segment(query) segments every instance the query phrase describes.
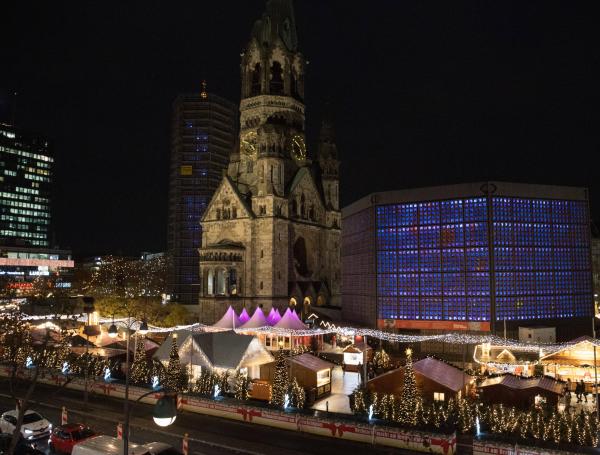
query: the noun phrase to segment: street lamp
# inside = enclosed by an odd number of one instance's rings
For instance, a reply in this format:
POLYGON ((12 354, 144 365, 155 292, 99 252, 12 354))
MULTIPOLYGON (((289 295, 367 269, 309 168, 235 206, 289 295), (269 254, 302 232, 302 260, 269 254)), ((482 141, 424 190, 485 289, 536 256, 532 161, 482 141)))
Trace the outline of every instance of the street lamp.
POLYGON ((159 399, 155 405, 153 413, 153 419, 156 425, 163 427, 171 425, 176 419, 177 414, 176 401, 173 396, 169 396, 165 395, 159 399))
POLYGON ((118 330, 116 326, 113 322, 109 328, 108 330, 108 334, 110 338, 114 338, 117 337, 118 333, 118 330))
POLYGON ((89 351, 89 341, 90 333, 92 333, 92 327, 90 323, 90 316, 94 311, 94 298, 86 296, 81 298, 84 303, 83 310, 87 317, 86 325, 84 327, 84 332, 86 335, 86 361, 89 363, 85 366, 84 383, 85 381, 84 390, 84 409, 88 409, 88 382, 90 362, 89 351))

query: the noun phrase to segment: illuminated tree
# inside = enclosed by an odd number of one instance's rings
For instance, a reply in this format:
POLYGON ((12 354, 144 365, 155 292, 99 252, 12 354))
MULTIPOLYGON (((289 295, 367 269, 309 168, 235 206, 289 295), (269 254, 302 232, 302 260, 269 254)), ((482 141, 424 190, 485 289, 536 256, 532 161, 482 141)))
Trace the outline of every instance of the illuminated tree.
POLYGON ((399 417, 400 422, 416 425, 415 412, 419 398, 416 382, 416 379, 412 364, 412 351, 409 347, 406 351, 406 362, 404 370, 404 377, 402 393, 400 398, 399 417))
POLYGON ((147 385, 149 382, 151 372, 149 367, 149 363, 146 356, 144 338, 140 335, 136 336, 137 344, 134 360, 131 366, 130 379, 134 384, 147 385))
POLYGON ((306 397, 304 388, 300 386, 296 378, 293 379, 289 388, 290 405, 297 408, 304 408, 306 397))
POLYGON ((380 348, 375 354, 373 358, 373 365, 376 370, 385 370, 389 369, 390 365, 390 358, 386 351, 380 348))
POLYGON ((249 396, 250 386, 250 379, 245 375, 243 375, 238 371, 235 382, 234 395, 236 399, 241 400, 248 400, 249 396))
POLYGON ((181 365, 178 352, 177 339, 173 335, 172 340, 172 344, 164 383, 165 389, 175 391, 181 391, 185 388, 187 381, 187 376, 181 365))
POLYGON ((285 396, 288 392, 288 385, 289 379, 288 370, 286 362, 286 358, 282 350, 278 350, 276 355, 275 374, 273 379, 271 397, 270 403, 277 407, 284 408, 285 396))

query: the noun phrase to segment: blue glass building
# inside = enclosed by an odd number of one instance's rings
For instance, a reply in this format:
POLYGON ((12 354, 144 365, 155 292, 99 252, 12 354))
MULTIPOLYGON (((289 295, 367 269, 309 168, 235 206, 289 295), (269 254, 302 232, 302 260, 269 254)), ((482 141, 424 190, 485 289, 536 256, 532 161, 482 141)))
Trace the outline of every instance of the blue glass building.
POLYGON ((593 311, 589 210, 586 189, 488 182, 374 194, 344 209, 342 251, 344 318, 365 324, 397 329, 494 331, 508 324, 509 328, 535 323, 557 326, 580 322, 585 331, 590 331, 593 311), (358 275, 364 276, 362 288, 357 290, 358 275))

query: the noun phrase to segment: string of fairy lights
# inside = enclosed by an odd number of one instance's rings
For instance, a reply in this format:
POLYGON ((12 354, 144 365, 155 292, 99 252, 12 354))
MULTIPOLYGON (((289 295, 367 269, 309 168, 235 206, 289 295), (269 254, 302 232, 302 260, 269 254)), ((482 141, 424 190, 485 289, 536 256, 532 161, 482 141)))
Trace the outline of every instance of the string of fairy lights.
MULTIPOLYGON (((531 342, 527 343, 490 334, 486 335, 467 334, 454 332, 450 333, 423 335, 413 335, 392 333, 374 329, 336 326, 331 324, 325 328, 299 329, 291 329, 268 326, 246 329, 242 327, 233 329, 238 333, 299 337, 309 337, 327 335, 336 335, 349 338, 358 337, 367 337, 393 343, 413 344, 427 342, 433 342, 464 345, 475 345, 488 344, 498 347, 502 347, 532 352, 554 352, 562 350, 581 342, 581 339, 562 343, 539 343, 531 342)), ((227 330, 222 328, 218 328, 199 323, 181 325, 170 327, 160 327, 149 325, 149 333, 169 333, 175 331, 188 331, 201 332, 227 330)), ((65 315, 56 314, 47 316, 29 315, 22 316, 24 320, 35 321, 50 321, 71 320, 86 323, 88 315, 84 314, 76 315, 65 315)), ((99 318, 98 324, 112 324, 137 330, 141 322, 133 319, 123 318, 99 318)), ((595 346, 600 346, 600 339, 587 338, 584 340, 595 346)))

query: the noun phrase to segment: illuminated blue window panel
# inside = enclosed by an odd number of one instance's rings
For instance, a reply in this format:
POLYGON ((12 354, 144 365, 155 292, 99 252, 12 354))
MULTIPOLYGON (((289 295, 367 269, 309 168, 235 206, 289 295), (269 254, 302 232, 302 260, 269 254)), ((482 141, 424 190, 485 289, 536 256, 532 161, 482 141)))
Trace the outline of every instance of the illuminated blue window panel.
POLYGON ((491 301, 489 297, 467 297, 467 303, 468 319, 474 321, 490 321, 490 311, 491 301))
POLYGON ((465 248, 466 266, 467 270, 474 271, 485 271, 489 270, 489 253, 487 248, 465 248))
POLYGON ((441 201, 441 223, 462 223, 464 218, 463 217, 463 200, 451 200, 449 201, 441 201))
POLYGON ((425 273, 420 275, 420 291, 421 295, 428 296, 442 296, 441 287, 442 282, 441 279, 441 274, 437 273, 425 273))
POLYGON ((464 296, 466 292, 466 278, 464 273, 446 273, 442 275, 443 279, 443 291, 444 296, 464 296))
POLYGON ((443 271, 457 271, 455 272, 463 271, 465 266, 465 253, 464 249, 443 249, 442 252, 442 267, 443 271))
POLYGON ((454 225, 445 225, 441 226, 441 243, 442 247, 446 248, 451 247, 462 247, 464 244, 464 224, 456 224, 454 225))
POLYGON ((467 315, 466 312, 466 299, 463 295, 462 297, 450 297, 444 298, 444 315, 447 320, 453 320, 462 321, 466 320, 467 315))
POLYGON ((487 223, 481 222, 479 223, 470 223, 466 224, 464 229, 465 239, 465 244, 469 246, 487 246, 488 242, 488 232, 487 223))
POLYGON ((398 287, 399 295, 408 296, 419 296, 419 274, 404 274, 400 273, 402 274, 398 274, 398 287))
POLYGON ((383 319, 394 319, 398 318, 399 314, 397 303, 395 298, 389 297, 379 297, 378 299, 379 317, 383 319))
POLYGON ((409 296, 407 297, 401 297, 398 299, 399 319, 407 319, 412 320, 419 319, 420 316, 419 311, 419 297, 413 297, 409 296))
POLYGON ((467 222, 476 221, 481 221, 486 222, 488 218, 487 200, 484 198, 476 198, 474 199, 466 199, 464 202, 464 210, 465 216, 464 220, 467 222))
POLYGON ((400 226, 413 226, 417 225, 418 204, 405 204, 400 206, 396 206, 397 214, 397 224, 400 226))
POLYGON ((440 226, 421 226, 419 229, 419 246, 422 248, 432 248, 439 247, 440 243, 440 226))
POLYGON ((415 272, 419 270, 419 250, 400 250, 393 253, 396 257, 398 270, 405 271, 415 272))
POLYGON ((393 273, 396 269, 396 256, 395 252, 389 251, 381 251, 377 253, 378 261, 378 269, 379 273, 393 273))
POLYGON ((428 202, 426 203, 421 203, 418 205, 419 213, 419 223, 422 225, 440 224, 440 202, 428 202))
POLYGON ((414 227, 398 227, 396 231, 398 249, 414 249, 418 247, 418 229, 414 227))
POLYGON ((421 318, 427 320, 443 320, 443 313, 442 298, 440 297, 433 298, 429 297, 425 297, 420 301, 422 301, 421 310, 421 318))
POLYGON ((441 271, 441 254, 439 249, 432 250, 426 249, 428 250, 420 250, 420 261, 419 268, 421 272, 437 272, 441 271))

